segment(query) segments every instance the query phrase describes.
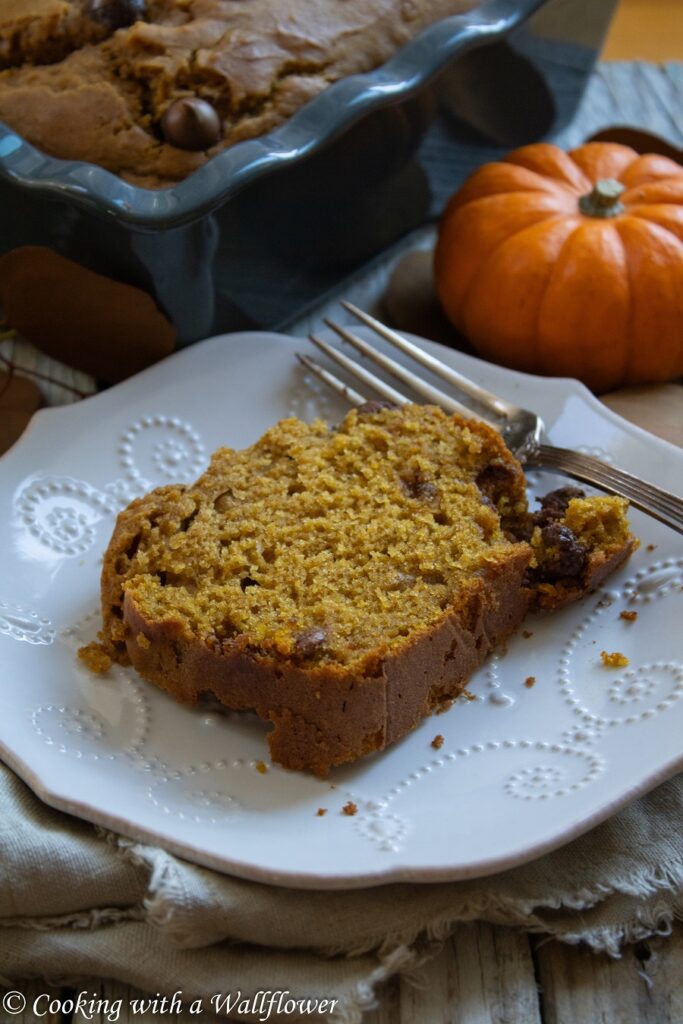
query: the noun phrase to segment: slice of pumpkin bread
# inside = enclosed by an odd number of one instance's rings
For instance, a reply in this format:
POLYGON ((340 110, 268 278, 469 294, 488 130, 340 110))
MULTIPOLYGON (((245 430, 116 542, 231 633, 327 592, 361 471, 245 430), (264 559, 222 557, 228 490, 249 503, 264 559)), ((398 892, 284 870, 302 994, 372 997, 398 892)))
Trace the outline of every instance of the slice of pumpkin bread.
MULTIPOLYGON (((576 560, 571 580, 544 575, 554 551, 528 513, 523 471, 495 432, 483 424, 451 417, 431 406, 391 407, 372 402, 349 413, 338 428, 291 419, 280 422, 247 450, 219 449, 195 485, 163 487, 133 502, 119 517, 105 558, 102 576, 103 640, 107 655, 133 665, 141 675, 186 703, 210 698, 233 710, 252 710, 275 725, 268 738, 273 759, 286 767, 326 774, 330 768, 387 746, 413 728, 425 715, 456 697, 487 654, 519 625, 539 583, 576 597, 590 585, 593 551, 576 560), (515 527, 532 541, 516 539, 515 527)), ((621 545, 621 558, 628 554, 630 539, 621 545)))

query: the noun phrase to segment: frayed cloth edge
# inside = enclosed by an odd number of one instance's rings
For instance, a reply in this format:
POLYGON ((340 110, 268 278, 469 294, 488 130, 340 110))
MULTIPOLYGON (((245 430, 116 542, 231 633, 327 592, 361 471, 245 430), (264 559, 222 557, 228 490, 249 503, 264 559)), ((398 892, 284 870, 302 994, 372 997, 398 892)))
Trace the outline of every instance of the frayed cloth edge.
POLYGON ((65 928, 90 930, 100 927, 125 921, 141 921, 145 919, 145 913, 143 907, 132 907, 124 909, 113 907, 104 907, 66 914, 43 917, 16 917, 0 919, 0 928, 19 928, 40 931, 50 931, 65 928))
MULTIPOLYGON (((457 910, 424 926, 393 932, 389 936, 371 937, 350 949, 338 946, 323 947, 320 951, 323 955, 334 956, 345 955, 351 957, 363 955, 376 951, 381 958, 399 946, 413 944, 422 933, 432 938, 446 938, 458 924, 482 920, 498 925, 518 927, 533 933, 543 933, 570 943, 586 942, 597 951, 608 951, 614 949, 614 940, 607 935, 617 935, 619 930, 639 927, 642 916, 648 913, 649 907, 634 907, 631 919, 611 926, 585 927, 575 931, 568 927, 553 926, 552 922, 540 915, 542 911, 566 909, 580 911, 591 910, 612 896, 625 895, 636 896, 644 900, 660 895, 664 897, 658 906, 660 914, 670 914, 672 920, 682 914, 679 901, 683 902, 683 871, 678 883, 664 872, 655 872, 647 879, 642 872, 638 882, 633 877, 627 886, 602 886, 592 890, 582 890, 568 899, 555 899, 542 902, 517 900, 511 897, 483 895, 481 899, 463 902, 457 910)), ((656 922, 645 924, 651 934, 657 934, 656 922)))
MULTIPOLYGON (((426 925, 414 925, 390 935, 376 933, 352 948, 331 945, 309 948, 318 955, 355 957, 375 952, 383 962, 402 948, 411 948, 422 936, 431 941, 443 941, 457 925, 481 919, 495 924, 520 927, 529 932, 546 934, 569 943, 585 942, 595 950, 619 956, 618 948, 626 942, 639 940, 649 935, 660 934, 657 921, 651 918, 650 907, 635 907, 630 919, 611 926, 583 927, 579 929, 555 926, 541 915, 543 911, 562 910, 587 911, 613 896, 624 895, 646 900, 666 893, 667 897, 657 904, 660 917, 672 923, 681 913, 675 906, 683 896, 683 864, 634 872, 612 885, 602 884, 566 895, 542 900, 520 899, 505 895, 492 896, 483 892, 480 898, 465 900, 447 915, 426 925)), ((99 828, 100 834, 122 857, 148 870, 147 893, 143 903, 146 919, 180 948, 196 947, 196 933, 173 920, 177 907, 185 904, 186 894, 173 858, 164 852, 99 828)))

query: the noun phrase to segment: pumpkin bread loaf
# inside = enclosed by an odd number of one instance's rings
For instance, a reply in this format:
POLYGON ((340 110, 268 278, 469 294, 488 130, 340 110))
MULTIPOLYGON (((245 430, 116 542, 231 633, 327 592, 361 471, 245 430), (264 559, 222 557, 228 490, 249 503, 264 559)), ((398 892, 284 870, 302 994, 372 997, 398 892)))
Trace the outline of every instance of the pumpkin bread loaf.
POLYGON ((95 670, 105 670, 110 658, 133 665, 141 675, 190 705, 207 698, 233 710, 252 710, 275 726, 268 737, 273 761, 324 776, 331 767, 382 749, 412 729, 424 716, 453 700, 491 649, 517 629, 531 602, 548 608, 576 598, 595 586, 633 547, 620 499, 586 499, 569 488, 547 499, 539 514, 528 513, 523 472, 496 432, 482 424, 451 417, 431 406, 388 407, 379 402, 352 410, 338 428, 291 419, 280 422, 247 450, 219 449, 195 485, 162 487, 135 501, 120 514, 105 558, 102 576, 103 644, 84 649, 82 656, 95 670))
POLYGON ((0 5, 0 119, 35 145, 53 156, 96 163, 137 184, 149 187, 169 186, 185 177, 226 146, 269 132, 337 79, 380 66, 422 29, 441 18, 473 8, 475 0, 82 0, 4 0, 0 5))

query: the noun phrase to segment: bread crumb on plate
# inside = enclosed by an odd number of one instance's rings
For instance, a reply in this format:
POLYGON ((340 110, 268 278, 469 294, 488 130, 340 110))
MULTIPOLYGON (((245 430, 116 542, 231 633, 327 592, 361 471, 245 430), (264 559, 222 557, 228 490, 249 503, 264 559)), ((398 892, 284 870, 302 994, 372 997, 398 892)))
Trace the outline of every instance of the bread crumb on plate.
POLYGON ((629 665, 629 660, 622 652, 608 652, 604 650, 600 652, 600 656, 605 667, 614 668, 625 667, 629 665))
POLYGON ((96 674, 105 674, 111 667, 112 663, 112 659, 105 646, 98 642, 93 642, 78 649, 78 656, 80 660, 84 662, 90 671, 96 674))

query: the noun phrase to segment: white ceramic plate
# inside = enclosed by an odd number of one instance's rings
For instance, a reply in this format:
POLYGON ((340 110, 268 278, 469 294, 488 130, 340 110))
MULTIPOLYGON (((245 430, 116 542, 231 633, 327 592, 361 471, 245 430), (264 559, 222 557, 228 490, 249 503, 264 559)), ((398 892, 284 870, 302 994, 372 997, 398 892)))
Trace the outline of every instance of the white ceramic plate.
MULTIPOLYGON (((0 694, 0 749, 4 758, 47 803, 131 836, 158 843, 191 860, 245 877, 301 887, 343 888, 401 880, 431 881, 480 875, 519 864, 577 835, 683 766, 683 666, 681 655, 683 552, 680 536, 638 512, 631 519, 643 545, 603 592, 555 615, 527 620, 530 637, 515 637, 504 656, 492 658, 470 683, 476 701, 459 700, 448 713, 429 719, 392 748, 321 780, 273 767, 267 759, 266 726, 247 715, 218 716, 181 707, 128 670, 115 667, 107 677, 94 677, 76 659, 76 649, 98 631, 98 569, 118 510, 135 495, 166 481, 195 479, 216 445, 249 445, 275 420, 289 414, 337 419, 344 408, 305 377, 293 357, 302 344, 288 337, 258 333, 216 338, 184 351, 116 388, 73 406, 39 412, 21 441, 0 461, 0 650, 3 684, 0 694), (606 669, 599 659, 602 650, 623 652, 631 659, 628 669, 606 669), (622 609, 638 611, 637 622, 619 619, 622 609), (354 817, 341 813, 349 799, 358 806, 354 817), (430 745, 437 733, 445 738, 440 750, 430 745), (269 767, 264 775, 255 768, 262 759, 269 767)), ((599 404, 576 382, 522 376, 433 345, 444 359, 490 388, 542 413, 554 442, 597 453, 674 491, 683 483, 683 453, 629 425, 599 404)), ((541 491, 557 483, 545 475, 541 491)))

